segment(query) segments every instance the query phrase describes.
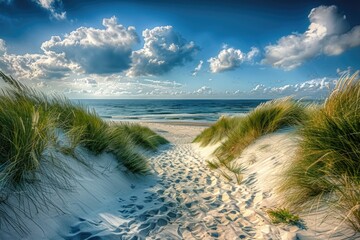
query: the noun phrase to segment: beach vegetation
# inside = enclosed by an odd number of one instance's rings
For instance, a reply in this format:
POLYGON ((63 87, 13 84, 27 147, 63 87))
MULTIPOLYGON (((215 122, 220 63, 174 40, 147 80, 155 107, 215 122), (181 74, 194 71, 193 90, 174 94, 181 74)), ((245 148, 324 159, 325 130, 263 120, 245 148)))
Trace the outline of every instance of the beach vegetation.
POLYGON ((112 127, 111 128, 111 133, 113 137, 118 138, 129 137, 129 138, 133 143, 142 147, 148 150, 156 150, 160 146, 169 142, 166 139, 159 135, 155 133, 150 129, 148 127, 142 126, 138 124, 128 123, 120 123, 122 124, 117 124, 112 127))
POLYGON ((222 141, 220 146, 214 151, 214 154, 222 165, 226 165, 234 159, 240 156, 243 150, 258 138, 264 135, 278 130, 284 128, 298 126, 304 122, 307 118, 307 111, 304 105, 288 97, 265 102, 261 104, 253 110, 248 115, 241 117, 222 117, 214 124, 200 133, 193 141, 200 143, 200 146, 205 146, 222 141))
POLYGON ((294 208, 310 209, 315 210, 325 206, 331 208, 331 212, 340 217, 358 232, 360 228, 360 150, 360 82, 358 72, 351 76, 345 76, 338 81, 337 85, 326 100, 324 104, 311 114, 303 126, 299 131, 301 138, 298 153, 285 172, 285 176, 279 189, 288 204, 294 208))
POLYGON ((204 147, 209 145, 214 144, 222 140, 227 138, 230 133, 234 130, 241 121, 242 117, 238 117, 222 116, 219 120, 212 125, 201 132, 193 141, 194 142, 200 143, 200 146, 204 147))
POLYGON ((299 216, 292 213, 287 209, 285 208, 275 208, 271 209, 268 209, 266 212, 270 220, 273 224, 279 224, 281 223, 291 225, 295 225, 297 226, 302 225, 302 221, 299 216))
POLYGON ((49 96, 37 91, 6 75, 0 71, 0 76, 7 85, 0 94, 0 223, 13 222, 9 226, 20 232, 26 231, 26 227, 22 226, 20 216, 16 213, 20 212, 31 219, 31 208, 39 212, 51 208, 57 208, 52 199, 52 193, 61 198, 60 190, 70 190, 74 172, 69 169, 63 158, 70 157, 79 160, 76 149, 81 148, 89 150, 92 154, 97 155, 107 152, 113 155, 120 167, 125 166, 130 173, 145 174, 150 170, 145 152, 149 150, 154 151, 161 145, 169 142, 148 128, 135 124, 119 124, 106 122, 93 111, 74 103, 62 96, 49 96), (19 204, 15 206, 7 201, 12 197, 19 199, 19 204))
POLYGON ((279 99, 273 100, 261 104, 244 117, 239 119, 238 120, 238 124, 234 124, 234 128, 230 132, 227 139, 215 150, 214 154, 225 163, 231 161, 240 156, 243 150, 261 136, 271 133, 283 128, 297 126, 306 120, 307 116, 304 106, 300 103, 290 98, 283 98, 279 99))

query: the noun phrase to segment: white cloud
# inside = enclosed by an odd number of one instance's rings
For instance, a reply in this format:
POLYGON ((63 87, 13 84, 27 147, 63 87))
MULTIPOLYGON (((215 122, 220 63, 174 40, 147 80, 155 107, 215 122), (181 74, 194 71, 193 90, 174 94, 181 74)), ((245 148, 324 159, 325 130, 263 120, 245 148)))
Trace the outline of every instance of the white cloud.
POLYGON ((100 97, 102 96, 113 97, 120 96, 118 97, 127 96, 146 96, 144 95, 167 96, 173 95, 182 91, 183 84, 173 81, 165 80, 141 79, 136 80, 113 74, 108 76, 97 75, 93 74, 93 75, 75 79, 66 86, 66 93, 77 96, 96 96, 100 97))
POLYGON ((207 94, 209 95, 213 93, 213 91, 211 87, 205 86, 203 86, 198 89, 199 90, 194 91, 194 94, 199 94, 204 95, 202 94, 207 94))
POLYGON ((199 49, 193 41, 188 42, 178 33, 174 31, 172 26, 162 26, 160 27, 156 27, 152 29, 147 29, 143 31, 142 35, 144 38, 144 44, 143 48, 132 53, 132 66, 127 73, 128 76, 142 76, 161 75, 170 71, 177 66, 181 66, 188 61, 192 61, 193 56, 199 49))
POLYGON ((27 80, 36 79, 60 79, 62 78, 79 69, 78 65, 67 60, 64 54, 59 54, 51 52, 44 54, 30 54, 18 55, 5 53, 3 56, 0 56, 0 69, 2 69, 8 73, 22 80, 27 79, 27 80))
POLYGON ((321 78, 314 79, 300 83, 294 84, 288 84, 283 86, 275 87, 267 87, 263 84, 259 84, 253 88, 250 92, 252 95, 256 95, 258 97, 272 97, 287 96, 292 95, 296 97, 313 97, 317 98, 326 96, 329 94, 330 90, 334 88, 338 80, 334 79, 325 77, 321 78))
POLYGON ((64 11, 60 11, 62 3, 61 0, 36 0, 36 3, 43 8, 47 10, 51 13, 52 17, 58 20, 65 20, 66 18, 66 12, 64 11))
POLYGON ((360 45, 360 26, 356 26, 350 31, 344 34, 336 36, 331 37, 328 42, 324 47, 324 53, 327 55, 339 55, 346 51, 346 50, 360 45))
POLYGON ((243 63, 246 61, 252 61, 255 56, 259 53, 258 49, 253 47, 248 53, 244 53, 240 50, 239 49, 229 48, 225 45, 223 50, 219 52, 218 56, 210 58, 208 61, 210 64, 210 72, 215 73, 233 70, 237 68, 243 63))
POLYGON ((260 52, 258 48, 254 47, 253 46, 249 52, 248 52, 246 56, 248 61, 253 61, 253 60, 260 52))
POLYGON ((64 38, 57 36, 53 36, 50 40, 43 43, 41 47, 45 52, 49 52, 64 53, 66 58, 79 64, 83 68, 86 73, 97 73, 99 74, 120 72, 129 68, 130 67, 132 46, 139 41, 134 27, 129 27, 127 28, 119 24, 115 16, 108 19, 104 18, 102 23, 105 29, 100 29, 81 27, 64 36, 64 38))
POLYGON ((201 59, 198 65, 197 65, 192 73, 193 76, 196 76, 198 72, 202 69, 203 62, 201 59))
POLYGON ((0 39, 0 55, 4 54, 5 53, 7 49, 6 48, 6 44, 4 40, 2 39, 0 39))
POLYGON ((336 6, 319 6, 319 7, 312 9, 308 17, 310 21, 310 24, 307 30, 303 34, 296 33, 280 38, 275 45, 269 45, 265 47, 265 58, 263 59, 263 63, 287 70, 291 70, 299 66, 308 60, 322 54, 329 55, 338 55, 350 48, 355 47, 360 45, 360 26, 356 26, 349 31, 348 23, 346 21, 346 17, 338 13, 336 6))

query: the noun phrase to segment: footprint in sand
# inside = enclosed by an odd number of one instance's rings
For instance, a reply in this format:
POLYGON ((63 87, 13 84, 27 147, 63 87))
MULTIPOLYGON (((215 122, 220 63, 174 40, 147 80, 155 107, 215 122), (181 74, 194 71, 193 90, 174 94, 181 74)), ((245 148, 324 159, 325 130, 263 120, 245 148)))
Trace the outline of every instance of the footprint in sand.
MULTIPOLYGON (((121 197, 117 199, 119 206, 117 210, 111 213, 118 222, 111 230, 105 229, 106 225, 95 221, 91 222, 84 219, 73 226, 65 238, 70 239, 143 239, 147 238, 152 239, 249 239, 256 235, 255 223, 248 221, 241 215, 240 210, 252 207, 255 196, 250 194, 252 191, 246 185, 250 186, 256 182, 256 176, 249 176, 242 190, 234 183, 222 182, 213 172, 208 170, 204 159, 198 157, 190 144, 174 144, 166 151, 160 153, 149 161, 157 174, 158 180, 154 186, 145 190, 142 194, 134 195, 127 198, 121 197)), ((136 186, 132 184, 130 188, 135 190, 136 186)))

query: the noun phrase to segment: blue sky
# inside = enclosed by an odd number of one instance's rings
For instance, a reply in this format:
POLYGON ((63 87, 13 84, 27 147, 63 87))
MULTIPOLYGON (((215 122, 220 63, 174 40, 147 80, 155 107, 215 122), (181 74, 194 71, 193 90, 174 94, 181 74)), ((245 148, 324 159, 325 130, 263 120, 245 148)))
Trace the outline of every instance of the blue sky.
POLYGON ((122 1, 0 0, 0 69, 31 86, 46 92, 62 93, 71 98, 271 98, 285 96, 316 98, 325 97, 340 75, 354 72, 360 68, 360 17, 357 13, 356 1, 258 1, 213 1, 164 0, 150 1, 122 1))

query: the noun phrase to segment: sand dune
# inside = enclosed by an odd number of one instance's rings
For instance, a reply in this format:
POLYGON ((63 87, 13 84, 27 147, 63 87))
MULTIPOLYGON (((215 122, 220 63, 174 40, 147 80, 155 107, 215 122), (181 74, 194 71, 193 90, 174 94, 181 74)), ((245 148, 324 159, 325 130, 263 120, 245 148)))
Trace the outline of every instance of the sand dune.
MULTIPOLYGON (((296 145, 296 136, 289 132, 277 133, 263 137, 247 148, 238 162, 244 164, 246 168, 242 184, 226 180, 218 172, 207 169, 206 160, 210 160, 211 147, 203 149, 190 142, 204 128, 200 126, 177 125, 154 123, 145 123, 150 127, 167 138, 171 143, 149 157, 153 174, 143 177, 128 175, 116 168, 111 156, 105 154, 97 158, 92 157, 94 171, 89 172, 85 167, 78 163, 74 163, 70 166, 79 173, 72 192, 66 195, 65 201, 58 203, 64 212, 50 212, 46 214, 35 214, 33 219, 26 222, 31 232, 21 236, 13 231, 1 231, 0 239, 26 238, 31 239, 226 239, 354 239, 360 237, 342 225, 334 232, 335 222, 323 224, 313 216, 305 216, 306 228, 271 224, 265 212, 266 208, 277 206, 281 201, 274 190, 277 178, 286 161, 293 156, 296 145)), ((92 158, 86 154, 85 158, 92 158)))

